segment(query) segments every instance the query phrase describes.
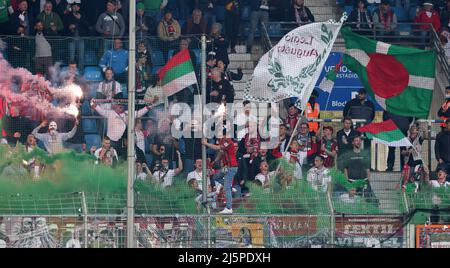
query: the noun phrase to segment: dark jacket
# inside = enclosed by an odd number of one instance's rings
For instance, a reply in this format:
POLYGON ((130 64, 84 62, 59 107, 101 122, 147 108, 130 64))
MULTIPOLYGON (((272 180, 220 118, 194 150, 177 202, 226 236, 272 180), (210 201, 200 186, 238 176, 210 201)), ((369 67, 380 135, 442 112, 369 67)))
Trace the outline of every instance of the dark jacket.
POLYGON ((77 19, 72 12, 67 14, 63 17, 64 29, 64 34, 68 36, 76 37, 80 36, 82 37, 89 36, 89 23, 86 16, 80 12, 82 18, 78 19, 77 19), (72 30, 68 27, 73 24, 77 27, 73 30, 72 30))
MULTIPOLYGON (((16 11, 11 15, 10 20, 10 26, 9 24, 10 29, 9 30, 11 34, 17 34, 17 30, 19 26, 23 25, 19 17, 22 13, 20 11, 16 11)), ((28 36, 32 35, 34 31, 34 18, 27 13, 25 13, 26 21, 27 21, 27 25, 25 28, 25 35, 28 36)))
POLYGON ((356 9, 353 9, 348 18, 347 22, 351 23, 355 23, 357 24, 351 24, 351 27, 355 29, 372 29, 373 24, 373 20, 372 16, 369 11, 365 8, 364 12, 359 12, 359 10, 355 8, 356 9), (360 21, 358 21, 358 13, 360 13, 360 21), (357 23, 359 22, 362 24, 358 25, 357 23))
POLYGON ((343 129, 342 129, 338 131, 336 135, 336 139, 338 144, 338 154, 341 155, 342 155, 348 151, 352 150, 353 148, 351 138, 355 136, 360 136, 361 134, 359 131, 352 129, 348 136, 343 129), (344 144, 343 139, 343 137, 345 137, 348 143, 349 144, 344 144))
POLYGON ((182 31, 185 34, 192 34, 196 35, 205 34, 207 31, 207 22, 202 18, 199 24, 196 24, 194 23, 192 18, 191 18, 189 19, 188 19, 184 28, 182 31))
MULTIPOLYGON (((315 21, 315 19, 313 15, 308 7, 304 6, 305 11, 306 13, 306 17, 301 18, 301 22, 304 23, 316 22, 315 21)), ((288 11, 287 17, 287 21, 291 21, 296 22, 296 12, 299 12, 300 9, 297 9, 293 7, 295 6, 291 6, 291 7, 288 11)))
POLYGON ((243 74, 242 69, 238 69, 238 72, 236 73, 227 70, 223 73, 222 78, 229 81, 230 82, 234 81, 238 81, 242 80, 243 76, 243 74))
POLYGON ((212 84, 212 88, 211 92, 216 90, 220 94, 216 97, 211 97, 210 95, 211 101, 211 102, 222 103, 220 102, 225 101, 227 103, 233 103, 235 94, 234 90, 229 81, 222 79, 221 81, 217 82, 213 81, 212 84))
POLYGON ((215 58, 218 60, 222 60, 227 66, 230 62, 227 50, 229 43, 223 36, 218 36, 220 37, 213 38, 212 37, 211 42, 208 46, 207 52, 214 52, 215 54, 215 58))
POLYGON ((356 98, 351 100, 345 105, 343 112, 343 117, 349 116, 353 119, 366 119, 368 123, 372 122, 375 116, 375 107, 373 103, 371 101, 367 100, 366 100, 363 105, 359 99, 360 98, 356 98))
MULTIPOLYGON (((450 109, 446 109, 448 110, 445 112, 444 111, 442 107, 441 107, 438 112, 439 113, 437 113, 439 117, 443 117, 450 118, 450 109)), ((448 104, 450 101, 450 100, 447 100, 446 103, 448 104)))
POLYGON ((437 160, 442 159, 445 163, 450 163, 450 131, 449 131, 445 129, 438 134, 436 138, 435 149, 435 155, 437 160))
POLYGON ((6 116, 3 121, 4 127, 5 130, 7 135, 6 138, 8 142, 9 143, 15 145, 18 140, 21 144, 25 144, 27 139, 27 136, 31 133, 33 129, 33 125, 30 119, 26 118, 27 117, 20 116, 16 117, 6 116), (15 133, 18 132, 21 134, 20 138, 14 138, 14 133, 15 133))

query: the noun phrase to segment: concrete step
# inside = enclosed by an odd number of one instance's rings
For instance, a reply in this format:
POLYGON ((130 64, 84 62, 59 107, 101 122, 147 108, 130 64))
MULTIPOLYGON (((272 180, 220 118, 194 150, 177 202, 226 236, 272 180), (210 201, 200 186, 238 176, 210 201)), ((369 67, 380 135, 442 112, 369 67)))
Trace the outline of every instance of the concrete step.
POLYGON ((339 12, 339 8, 338 7, 330 6, 318 6, 316 7, 309 7, 311 11, 314 16, 319 15, 333 15, 338 13, 339 12))
POLYGON ((240 67, 243 69, 254 69, 255 66, 253 61, 248 61, 248 60, 246 61, 231 61, 228 67, 230 70, 234 70, 240 67))
POLYGON ((309 8, 315 7, 330 6, 336 6, 336 0, 305 0, 305 6, 307 6, 309 8))
POLYGON ((331 19, 335 19, 334 20, 338 19, 339 15, 335 14, 329 14, 325 15, 314 15, 316 23, 317 22, 322 22, 327 21, 331 19))
POLYGON ((233 53, 234 54, 229 54, 229 58, 231 62, 238 61, 251 61, 251 58, 252 54, 248 53, 243 54, 233 53))

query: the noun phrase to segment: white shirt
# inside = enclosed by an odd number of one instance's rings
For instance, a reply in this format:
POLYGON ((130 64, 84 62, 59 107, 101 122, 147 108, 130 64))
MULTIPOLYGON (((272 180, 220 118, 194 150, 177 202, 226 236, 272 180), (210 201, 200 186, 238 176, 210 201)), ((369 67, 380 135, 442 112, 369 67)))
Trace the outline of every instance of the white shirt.
POLYGON ((197 180, 198 184, 198 188, 199 190, 203 190, 202 185, 202 171, 198 172, 195 170, 191 172, 190 172, 187 177, 187 182, 188 182, 192 179, 193 179, 197 180))
POLYGON ((312 167, 308 172, 307 177, 307 181, 311 183, 312 188, 317 191, 317 190, 321 190, 325 193, 327 191, 328 183, 331 182, 331 178, 329 174, 329 170, 326 168, 319 169, 315 167, 312 167))
POLYGON ((433 188, 438 188, 443 187, 447 188, 446 187, 450 186, 450 183, 446 181, 442 184, 438 184, 440 183, 436 180, 431 180, 431 184, 433 188))
POLYGON ((144 172, 140 172, 142 173, 137 174, 136 179, 140 180, 145 181, 147 177, 147 174, 144 172))
MULTIPOLYGON (((113 110, 108 110, 101 107, 97 105, 95 109, 99 114, 107 119, 107 136, 113 141, 119 141, 123 135, 126 129, 128 118, 128 112, 126 111, 120 115, 113 110)), ((136 112, 136 118, 139 118, 143 116, 148 112, 148 108, 145 107, 140 110, 136 112)))
POLYGON ((136 139, 136 143, 137 147, 145 153, 145 136, 142 130, 136 130, 135 133, 136 139))
POLYGON ((100 153, 103 149, 104 148, 100 148, 96 150, 94 154, 97 159, 97 165, 99 161, 106 164, 112 165, 113 159, 115 158, 117 162, 118 160, 118 156, 116 151, 114 148, 110 148, 109 153, 106 154, 102 160, 100 157, 100 153))
POLYGON ((166 175, 165 176, 164 175, 166 173, 159 171, 157 171, 153 173, 153 178, 156 183, 161 183, 162 187, 165 188, 172 185, 173 183, 173 178, 175 175, 175 171, 173 170, 168 170, 166 175), (163 179, 163 182, 161 182, 161 179, 163 179), (164 176, 164 178, 162 177, 164 176))
POLYGON ((266 175, 262 175, 264 174, 260 173, 255 176, 255 180, 256 180, 260 181, 263 186, 265 185, 266 181, 270 181, 276 173, 276 171, 271 171, 273 172, 270 172, 266 175))

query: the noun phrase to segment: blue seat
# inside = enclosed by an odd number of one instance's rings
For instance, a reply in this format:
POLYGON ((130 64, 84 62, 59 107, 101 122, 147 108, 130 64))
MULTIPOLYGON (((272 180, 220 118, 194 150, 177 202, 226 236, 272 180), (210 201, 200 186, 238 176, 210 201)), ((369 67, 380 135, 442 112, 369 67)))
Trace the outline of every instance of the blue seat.
POLYGON ((344 6, 344 10, 349 16, 352 10, 353 10, 353 6, 349 5, 348 6, 344 6))
POLYGON ((95 51, 91 50, 86 50, 84 56, 84 64, 87 65, 97 65, 99 60, 98 59, 95 51))
POLYGON ((87 134, 89 135, 85 135, 85 139, 87 148, 88 150, 93 146, 97 146, 95 147, 100 148, 102 143, 102 141, 100 135, 96 134, 87 134))
POLYGON ((409 16, 404 8, 401 8, 393 7, 394 13, 396 14, 397 18, 398 21, 401 22, 408 21, 408 16, 409 16))
POLYGON ((191 50, 193 51, 196 57, 196 65, 200 65, 201 63, 201 50, 199 49, 195 49, 191 50))
POLYGON ((416 16, 417 6, 410 6, 408 14, 409 20, 413 21, 414 20, 416 16))
POLYGON ((241 17, 241 21, 250 21, 251 15, 251 6, 246 5, 242 8, 241 17))
POLYGON ((222 21, 222 23, 225 19, 225 6, 221 5, 217 5, 219 6, 216 6, 215 15, 216 13, 216 20, 218 21, 222 21))
POLYGON ((88 95, 88 99, 96 98, 97 91, 99 83, 100 82, 89 82, 88 85, 88 90, 89 88, 88 95))
POLYGON ((127 99, 128 97, 128 89, 126 84, 122 84, 121 87, 122 92, 123 96, 123 98, 127 99))
POLYGON ((182 28, 183 30, 186 23, 186 20, 182 19, 179 19, 178 22, 180 26, 181 30, 182 28))
POLYGON ((283 36, 281 30, 281 25, 279 24, 271 23, 267 25, 267 30, 270 37, 276 37, 283 36))
POLYGON ((88 116, 92 115, 92 111, 91 110, 89 101, 86 99, 83 103, 81 109, 82 115, 84 116, 88 116))
POLYGON ((97 128, 97 120, 95 119, 82 119, 82 124, 83 130, 85 133, 89 133, 92 134, 97 133, 98 129, 97 128))
POLYGON ((398 24, 396 30, 397 34, 398 34, 402 36, 409 36, 411 33, 412 29, 411 25, 405 24, 398 24))
POLYGON ((85 67, 84 74, 83 76, 86 81, 95 81, 99 82, 103 80, 103 75, 101 70, 100 67, 94 66, 87 66, 89 67, 85 67))
POLYGON ((152 51, 151 54, 151 63, 155 66, 161 66, 165 65, 165 61, 163 55, 164 54, 160 51, 152 51))
POLYGON ((173 57, 175 50, 172 49, 168 51, 168 58, 171 59, 173 57))
POLYGON ((164 66, 154 66, 152 69, 152 74, 157 74, 157 72, 164 66))

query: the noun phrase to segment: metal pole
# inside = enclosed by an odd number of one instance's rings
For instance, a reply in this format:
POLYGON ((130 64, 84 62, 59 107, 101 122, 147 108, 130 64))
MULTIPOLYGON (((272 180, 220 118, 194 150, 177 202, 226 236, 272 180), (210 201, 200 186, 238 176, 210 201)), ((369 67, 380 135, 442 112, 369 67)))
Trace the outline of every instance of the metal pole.
POLYGON ((432 141, 432 132, 431 134, 432 128, 432 121, 428 121, 428 165, 429 171, 433 170, 431 168, 432 156, 431 158, 432 149, 431 151, 432 141))
MULTIPOLYGON (((206 36, 202 34, 201 41, 201 74, 202 104, 201 108, 202 120, 202 139, 206 138, 205 137, 204 124, 207 121, 204 110, 206 103, 206 70, 206 36)), ((208 180, 207 175, 207 163, 206 146, 202 144, 202 183, 203 181, 202 188, 202 197, 204 204, 207 204, 207 195, 208 191, 207 180, 208 180)), ((208 214, 208 223, 206 224, 207 232, 207 247, 210 248, 210 218, 208 214)), ((206 211, 209 215, 209 209, 206 209, 206 211)))
POLYGON ((88 216, 87 205, 86 201, 85 192, 81 192, 82 198, 83 213, 84 229, 84 247, 87 248, 88 248, 88 216))
POLYGON ((130 27, 129 36, 129 52, 128 75, 128 151, 128 158, 127 156, 128 167, 127 202, 127 248, 135 248, 134 229, 134 191, 133 187, 135 175, 135 152, 134 148, 135 140, 134 132, 135 120, 135 68, 136 30, 135 24, 136 5, 136 1, 130 1, 129 5, 129 23, 130 27))

